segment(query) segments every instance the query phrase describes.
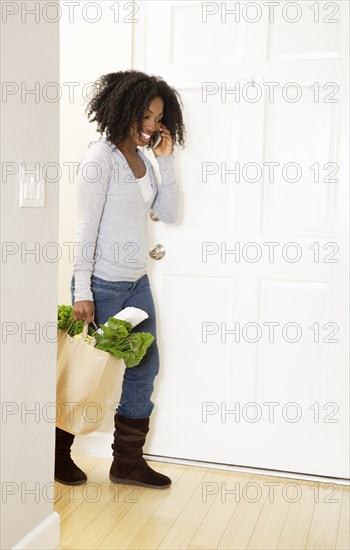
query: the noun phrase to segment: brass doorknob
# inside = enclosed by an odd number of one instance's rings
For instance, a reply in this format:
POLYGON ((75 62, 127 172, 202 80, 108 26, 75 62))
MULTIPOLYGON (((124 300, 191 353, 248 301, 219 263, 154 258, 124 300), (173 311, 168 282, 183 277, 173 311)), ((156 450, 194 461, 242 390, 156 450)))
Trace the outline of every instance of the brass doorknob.
POLYGON ((155 215, 152 210, 150 210, 149 215, 149 217, 152 219, 150 220, 157 222, 155 221, 159 221, 159 218, 156 216, 155 215))
POLYGON ((150 249, 149 254, 150 257, 155 260, 159 260, 163 258, 165 254, 165 249, 163 245, 161 244, 156 244, 150 249))

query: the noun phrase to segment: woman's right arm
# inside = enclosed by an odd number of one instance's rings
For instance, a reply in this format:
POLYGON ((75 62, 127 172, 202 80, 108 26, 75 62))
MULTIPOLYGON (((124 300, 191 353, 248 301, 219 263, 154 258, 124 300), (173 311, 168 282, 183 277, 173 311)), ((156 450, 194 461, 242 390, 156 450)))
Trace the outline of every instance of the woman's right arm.
POLYGON ((97 261, 101 251, 96 251, 96 245, 101 217, 102 217, 111 175, 111 162, 107 146, 100 142, 91 142, 87 151, 77 169, 77 227, 73 269, 75 280, 73 319, 78 320, 84 320, 89 323, 94 320, 94 308, 93 295, 91 289, 91 277, 95 261, 97 261))

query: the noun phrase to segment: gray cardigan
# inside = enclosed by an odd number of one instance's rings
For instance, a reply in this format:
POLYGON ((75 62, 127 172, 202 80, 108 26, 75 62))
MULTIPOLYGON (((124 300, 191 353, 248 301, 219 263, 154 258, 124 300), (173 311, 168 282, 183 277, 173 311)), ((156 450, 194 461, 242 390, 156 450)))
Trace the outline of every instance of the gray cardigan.
POLYGON ((91 275, 110 281, 134 281, 146 274, 149 255, 148 230, 148 213, 151 208, 154 214, 164 223, 173 223, 177 220, 179 195, 175 175, 174 160, 172 156, 156 156, 161 177, 161 185, 157 183, 152 163, 139 148, 138 153, 145 163, 153 190, 153 194, 146 203, 138 183, 124 156, 118 148, 104 136, 89 143, 87 150, 76 170, 77 180, 77 223, 76 244, 74 254, 73 273, 75 277, 75 301, 93 300, 91 289, 91 275))

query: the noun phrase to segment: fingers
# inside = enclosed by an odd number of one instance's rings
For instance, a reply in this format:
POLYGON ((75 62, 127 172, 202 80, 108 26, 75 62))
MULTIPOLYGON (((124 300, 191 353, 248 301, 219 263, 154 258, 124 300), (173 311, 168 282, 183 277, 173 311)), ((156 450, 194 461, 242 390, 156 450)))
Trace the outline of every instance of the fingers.
POLYGON ((94 318, 94 315, 92 314, 88 315, 87 315, 85 319, 85 322, 89 324, 93 322, 94 318))
POLYGON ((170 131, 163 125, 162 124, 159 131, 163 134, 161 135, 166 135, 170 136, 170 131))
POLYGON ((161 135, 164 136, 171 137, 170 135, 170 131, 163 127, 161 127, 160 130, 161 135))
POLYGON ((161 134, 162 139, 161 141, 157 147, 153 149, 155 156, 158 156, 168 154, 170 155, 173 151, 173 142, 170 131, 163 125, 162 124, 159 131, 161 134))
POLYGON ((82 301, 78 302, 75 302, 73 312, 73 318, 75 321, 82 320, 88 324, 93 323, 95 310, 93 301, 82 301))

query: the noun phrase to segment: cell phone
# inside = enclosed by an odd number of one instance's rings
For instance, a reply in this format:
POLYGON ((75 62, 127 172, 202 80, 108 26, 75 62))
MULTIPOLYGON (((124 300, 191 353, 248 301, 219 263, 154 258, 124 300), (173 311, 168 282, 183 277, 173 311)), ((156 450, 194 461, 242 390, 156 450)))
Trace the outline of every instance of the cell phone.
POLYGON ((156 148, 159 144, 161 140, 161 134, 158 130, 152 137, 150 141, 149 146, 152 148, 156 148))

